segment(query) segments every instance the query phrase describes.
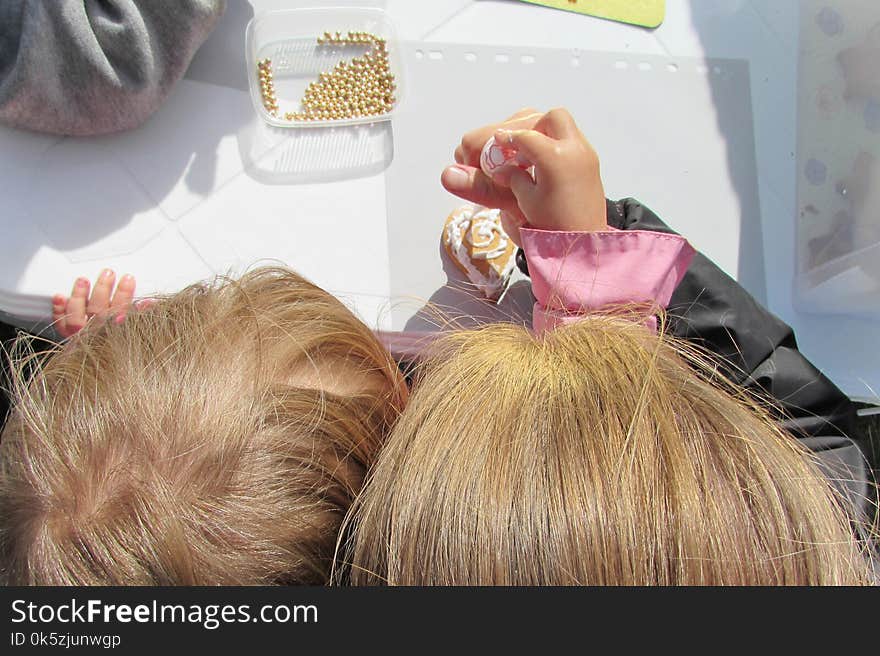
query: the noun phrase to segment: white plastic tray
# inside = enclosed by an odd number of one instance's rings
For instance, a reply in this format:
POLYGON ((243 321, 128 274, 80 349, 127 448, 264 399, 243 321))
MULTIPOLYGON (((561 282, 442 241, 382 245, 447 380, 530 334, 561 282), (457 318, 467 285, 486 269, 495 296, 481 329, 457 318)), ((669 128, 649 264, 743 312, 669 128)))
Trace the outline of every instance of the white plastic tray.
POLYGON ((389 120, 399 106, 405 90, 405 73, 395 29, 388 15, 379 8, 327 7, 269 11, 255 16, 249 23, 246 30, 246 56, 250 94, 257 114, 269 125, 286 128, 309 128, 357 125, 389 120), (380 115, 364 116, 345 119, 301 121, 284 119, 284 112, 301 112, 300 100, 309 84, 341 62, 364 54, 367 50, 366 46, 345 46, 319 45, 317 41, 326 31, 334 32, 362 31, 386 39, 390 69, 395 78, 394 105, 390 111, 380 115), (276 92, 281 110, 277 117, 269 113, 263 105, 258 75, 258 62, 267 58, 271 60, 276 92))

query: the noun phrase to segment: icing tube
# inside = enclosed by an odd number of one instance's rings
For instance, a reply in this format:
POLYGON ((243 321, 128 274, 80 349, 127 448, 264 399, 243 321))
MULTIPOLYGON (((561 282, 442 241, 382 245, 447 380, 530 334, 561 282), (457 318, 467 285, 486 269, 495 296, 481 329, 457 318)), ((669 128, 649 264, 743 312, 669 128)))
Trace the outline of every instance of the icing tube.
POLYGON ((497 143, 493 136, 486 143, 481 151, 480 160, 480 166, 482 170, 487 176, 492 177, 497 170, 505 166, 516 166, 524 170, 528 170, 532 165, 512 147, 497 143))

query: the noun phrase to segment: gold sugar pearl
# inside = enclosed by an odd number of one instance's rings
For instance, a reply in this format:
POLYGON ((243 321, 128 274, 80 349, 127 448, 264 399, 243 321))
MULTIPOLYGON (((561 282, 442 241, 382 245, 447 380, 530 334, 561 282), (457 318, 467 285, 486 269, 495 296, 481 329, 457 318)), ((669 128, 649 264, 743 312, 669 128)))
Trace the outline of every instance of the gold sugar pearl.
MULTIPOLYGON (((317 40, 318 45, 331 45, 340 46, 357 45, 368 46, 367 52, 348 61, 341 61, 328 72, 321 73, 316 81, 309 84, 300 101, 301 108, 299 112, 283 112, 283 118, 289 121, 321 121, 376 116, 389 112, 396 102, 394 76, 391 72, 386 39, 364 31, 350 30, 344 33, 325 31, 317 40)), ((263 103, 270 115, 277 117, 280 111, 274 89, 271 60, 267 57, 257 63, 263 103)))

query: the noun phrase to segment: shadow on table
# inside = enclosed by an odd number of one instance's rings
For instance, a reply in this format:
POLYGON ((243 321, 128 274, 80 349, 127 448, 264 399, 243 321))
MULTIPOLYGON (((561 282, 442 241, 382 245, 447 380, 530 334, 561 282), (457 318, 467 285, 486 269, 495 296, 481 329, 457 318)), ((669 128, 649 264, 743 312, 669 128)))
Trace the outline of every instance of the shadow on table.
POLYGON ((268 125, 255 116, 248 126, 241 131, 239 138, 240 153, 248 175, 263 184, 298 184, 337 181, 379 174, 389 166, 393 157, 393 133, 390 121, 343 127, 317 127, 285 128, 268 125))
MULTIPOLYGON (((740 232, 737 279, 753 296, 763 303, 767 302, 763 233, 757 178, 758 171, 754 148, 740 149, 741 153, 750 152, 750 158, 732 156, 736 149, 728 146, 728 165, 731 182, 739 199, 740 217, 740 232)), ((751 111, 744 115, 723 101, 725 96, 718 82, 718 76, 708 75, 715 107, 719 130, 730 145, 744 134, 754 134, 753 116, 751 111)), ((694 27, 700 38, 705 52, 717 52, 712 36, 721 26, 708 25, 706 21, 726 21, 725 17, 717 12, 714 3, 696 0, 691 0, 691 15, 695 17, 694 27)), ((754 12, 749 3, 740 3, 729 8, 732 12, 754 12)), ((751 97, 745 105, 752 107, 751 97)))
POLYGON ((16 166, 3 166, 4 182, 17 202, 6 202, 9 228, 4 256, 4 276, 3 289, 16 289, 34 253, 48 243, 74 263, 101 261, 136 251, 168 227, 168 220, 174 220, 209 196, 225 178, 238 173, 221 160, 223 138, 237 135, 253 114, 241 101, 241 92, 235 89, 244 79, 243 34, 254 10, 248 3, 230 3, 216 29, 195 56, 187 74, 153 116, 141 127, 123 133, 90 138, 59 138, 11 130, 0 130, 5 159, 16 166))

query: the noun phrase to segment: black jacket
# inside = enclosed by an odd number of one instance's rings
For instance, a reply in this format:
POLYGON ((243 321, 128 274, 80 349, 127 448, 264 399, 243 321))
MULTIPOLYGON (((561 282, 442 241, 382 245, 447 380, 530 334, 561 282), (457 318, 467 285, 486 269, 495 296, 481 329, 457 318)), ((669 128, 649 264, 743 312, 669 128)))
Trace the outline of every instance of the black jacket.
MULTIPOLYGON (((666 331, 675 336, 699 345, 717 357, 720 370, 730 381, 774 402, 779 406, 776 412, 780 424, 820 457, 820 461, 832 479, 847 482, 841 488, 864 513, 873 504, 868 501, 871 477, 865 454, 849 436, 855 421, 855 405, 799 351, 791 327, 760 305, 749 293, 705 256, 697 253, 681 282, 673 294, 667 310, 666 331)), ((675 233, 649 209, 633 198, 607 202, 608 225, 623 230, 644 230, 675 233)), ((518 266, 528 275, 527 263, 521 250, 518 254, 518 266)))

